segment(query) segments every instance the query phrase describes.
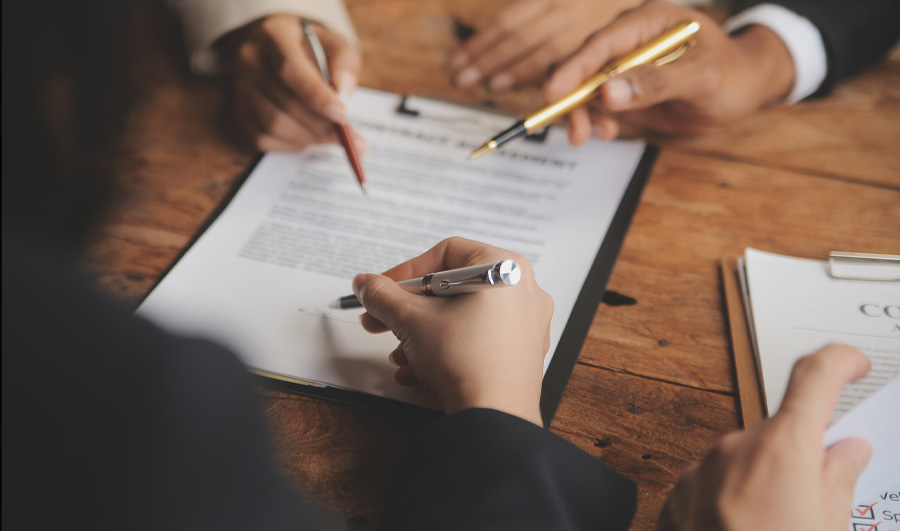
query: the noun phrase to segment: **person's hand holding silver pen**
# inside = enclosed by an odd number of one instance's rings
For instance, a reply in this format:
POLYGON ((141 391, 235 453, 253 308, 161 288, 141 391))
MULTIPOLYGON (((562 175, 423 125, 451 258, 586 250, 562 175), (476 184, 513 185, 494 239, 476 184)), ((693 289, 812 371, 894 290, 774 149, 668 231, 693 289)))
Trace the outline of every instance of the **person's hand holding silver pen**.
POLYGON ((390 330, 399 340, 399 345, 390 355, 391 361, 398 366, 395 377, 400 384, 421 385, 434 392, 446 413, 476 407, 495 409, 542 425, 539 407, 544 357, 550 345, 550 319, 554 306, 549 295, 537 286, 530 264, 523 257, 488 245, 460 238, 449 238, 427 252, 380 275, 365 274, 354 277, 353 292, 367 310, 360 318, 363 328, 373 334, 390 330), (522 277, 514 287, 491 288, 459 297, 426 297, 408 292, 394 281, 422 277, 430 273, 482 264, 495 264, 507 260, 514 260, 522 277))
MULTIPOLYGON (((521 278, 521 270, 515 260, 507 259, 501 261, 426 274, 420 278, 398 281, 396 285, 413 294, 444 297, 472 293, 493 287, 515 286, 521 278)), ((340 298, 329 306, 333 308, 347 309, 363 307, 355 295, 349 295, 340 298)))

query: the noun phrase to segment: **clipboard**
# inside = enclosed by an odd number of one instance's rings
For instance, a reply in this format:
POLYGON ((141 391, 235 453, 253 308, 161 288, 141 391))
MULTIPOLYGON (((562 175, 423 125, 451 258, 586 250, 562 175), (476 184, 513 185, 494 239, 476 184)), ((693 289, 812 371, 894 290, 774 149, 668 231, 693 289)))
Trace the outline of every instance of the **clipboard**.
MULTIPOLYGON (((543 378, 540 408, 545 427, 549 427, 573 371, 590 328, 644 187, 658 155, 658 148, 648 144, 644 148, 610 224, 577 297, 570 317, 564 326, 561 338, 543 378)), ((251 368, 250 372, 266 387, 363 407, 417 419, 428 419, 441 416, 442 412, 426 407, 379 396, 305 380, 292 376, 251 368)), ((236 181, 226 197, 205 222, 201 228, 139 304, 145 300, 212 225, 230 203, 261 160, 259 155, 236 181)), ((447 122, 456 121, 455 117, 424 114, 416 108, 415 102, 419 97, 399 96, 395 112, 409 118, 447 122)), ((530 142, 543 142, 547 134, 546 130, 530 136, 530 142)), ((510 115, 491 109, 477 108, 497 115, 504 124, 510 115)))
MULTIPOLYGON (((731 256, 721 259, 721 270, 728 320, 743 427, 749 429, 769 417, 760 375, 760 369, 753 336, 752 319, 752 311, 746 289, 746 277, 744 273, 742 257, 731 256)), ((895 255, 833 251, 829 253, 828 266, 829 275, 835 278, 847 280, 862 280, 878 282, 893 282, 900 281, 900 277, 895 272, 900 262, 900 256, 895 255)))
POLYGON ((743 428, 750 428, 761 422, 768 416, 762 391, 757 360, 751 340, 748 316, 745 307, 743 291, 741 287, 741 257, 731 256, 721 259, 721 270, 735 370, 743 428))

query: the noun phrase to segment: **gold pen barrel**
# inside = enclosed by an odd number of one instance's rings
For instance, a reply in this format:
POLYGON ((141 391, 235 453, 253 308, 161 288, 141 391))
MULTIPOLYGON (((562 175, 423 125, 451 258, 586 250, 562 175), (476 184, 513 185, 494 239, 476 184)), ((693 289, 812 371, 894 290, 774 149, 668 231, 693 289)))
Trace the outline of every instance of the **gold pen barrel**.
POLYGON ((575 108, 587 101, 598 88, 610 78, 608 72, 604 71, 591 78, 584 84, 575 91, 564 98, 555 102, 531 115, 524 120, 525 129, 530 134, 552 123, 575 108))
POLYGON ((611 77, 627 71, 636 66, 653 63, 665 58, 687 44, 700 27, 696 20, 679 24, 630 54, 614 62, 610 66, 591 78, 569 95, 527 117, 524 121, 525 128, 529 134, 550 124, 560 117, 590 99, 596 90, 611 77))

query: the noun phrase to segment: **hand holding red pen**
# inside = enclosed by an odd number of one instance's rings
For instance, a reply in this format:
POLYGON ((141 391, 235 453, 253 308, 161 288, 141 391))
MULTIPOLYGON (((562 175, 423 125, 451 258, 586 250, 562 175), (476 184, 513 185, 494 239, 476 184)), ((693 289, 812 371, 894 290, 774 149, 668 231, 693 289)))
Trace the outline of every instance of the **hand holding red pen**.
MULTIPOLYGON (((333 86, 324 80, 305 41, 299 17, 295 15, 277 14, 262 18, 234 32, 230 38, 236 53, 236 69, 234 83, 234 111, 239 124, 256 148, 262 151, 296 151, 308 145, 340 141, 334 124, 345 124, 347 120, 346 109, 335 91, 347 95, 355 89, 361 61, 359 52, 345 37, 320 25, 313 24, 325 51, 334 82, 333 86)), ((349 134, 356 148, 364 152, 366 140, 348 125, 349 134)))

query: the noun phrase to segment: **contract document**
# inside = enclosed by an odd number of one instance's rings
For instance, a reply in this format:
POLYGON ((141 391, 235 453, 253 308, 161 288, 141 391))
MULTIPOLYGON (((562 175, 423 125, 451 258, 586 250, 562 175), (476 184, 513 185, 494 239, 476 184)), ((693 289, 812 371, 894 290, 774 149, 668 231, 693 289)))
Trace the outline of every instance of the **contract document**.
MULTIPOLYGON (((744 257, 745 293, 755 345, 757 363, 769 416, 776 413, 784 396, 793 366, 797 359, 830 343, 842 343, 858 348, 871 360, 871 370, 866 376, 844 387, 824 440, 825 447, 848 437, 863 437, 873 448, 873 458, 857 482, 855 501, 851 513, 851 529, 894 530, 900 529, 900 427, 898 408, 900 401, 900 281, 835 278, 830 274, 828 262, 783 256, 747 248, 744 257)), ((891 266, 879 265, 881 278, 900 278, 900 263, 889 272, 891 266)))
POLYGON ((569 326, 575 353, 569 352, 556 380, 567 381, 602 292, 654 154, 640 141, 591 142, 579 148, 569 147, 564 130, 550 130, 542 142, 522 141, 481 160, 466 160, 477 141, 506 126, 509 117, 428 99, 415 99, 416 112, 397 112, 399 96, 360 88, 348 104, 352 125, 368 139, 369 151, 363 161, 369 192, 363 196, 340 146, 316 146, 297 153, 264 155, 225 207, 138 307, 138 314, 175 333, 211 338, 230 347, 250 369, 282 380, 353 391, 429 408, 438 407, 428 392, 395 384, 388 355, 398 342, 391 334, 371 335, 362 330, 358 318, 362 311, 329 309, 329 303, 350 292, 352 276, 364 272, 379 273, 420 254, 448 236, 462 236, 523 254, 533 265, 538 284, 554 298, 555 311, 551 327, 553 343, 545 360, 546 375, 577 305, 589 308, 578 326, 569 326))
POLYGON ((774 414, 781 403, 793 365, 798 358, 831 343, 841 343, 853 346, 864 352, 872 362, 872 369, 866 377, 846 387, 836 408, 833 422, 890 382, 900 377, 900 282, 834 278, 830 276, 827 262, 778 255, 747 248, 744 259, 747 285, 760 373, 769 413, 774 414))

